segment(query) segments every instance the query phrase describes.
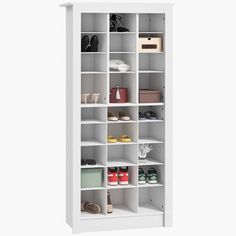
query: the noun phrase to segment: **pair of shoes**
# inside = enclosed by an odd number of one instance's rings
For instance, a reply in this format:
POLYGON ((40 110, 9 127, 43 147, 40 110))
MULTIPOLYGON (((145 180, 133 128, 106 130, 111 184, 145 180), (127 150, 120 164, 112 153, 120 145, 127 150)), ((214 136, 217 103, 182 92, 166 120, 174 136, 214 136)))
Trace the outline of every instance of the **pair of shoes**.
POLYGON ((86 159, 81 159, 81 165, 96 165, 96 161, 93 159, 88 159, 84 160, 86 159))
POLYGON ((97 214, 101 213, 101 206, 98 204, 85 201, 82 201, 81 204, 81 211, 88 212, 88 213, 97 214))
POLYGON ((89 36, 88 35, 84 35, 81 40, 81 51, 84 52, 96 52, 98 51, 98 47, 99 41, 97 36, 96 35, 92 36, 91 40, 89 40, 89 36))
POLYGON ((113 60, 110 60, 109 63, 109 68, 115 70, 121 71, 122 72, 126 72, 130 70, 130 66, 128 64, 124 64, 126 63, 122 60, 117 59, 113 60))
POLYGON ((151 111, 148 111, 144 113, 140 112, 139 113, 139 120, 147 120, 145 119, 153 120, 157 120, 157 114, 155 112, 151 111))
POLYGON ((113 212, 113 207, 111 199, 111 195, 109 191, 107 193, 107 213, 110 214, 113 212))
POLYGON ((124 121, 129 121, 130 119, 130 118, 127 113, 123 112, 125 111, 120 111, 117 116, 112 112, 110 111, 108 111, 108 121, 119 121, 117 120, 124 121))
POLYGON ((90 103, 97 103, 99 99, 100 95, 99 93, 95 93, 91 94, 87 93, 89 94, 81 94, 81 102, 85 104, 90 103))
POLYGON ((118 182, 121 185, 128 185, 129 181, 129 178, 128 167, 119 167, 119 169, 116 167, 109 167, 108 170, 108 185, 114 186, 118 185, 118 182))
POLYGON ((124 27, 124 25, 121 19, 121 16, 115 14, 111 14, 110 17, 110 32, 128 32, 129 30, 128 28, 124 27))
POLYGON ((132 140, 130 136, 126 135, 122 135, 117 138, 113 136, 109 135, 108 134, 107 141, 109 143, 116 143, 117 141, 120 142, 131 142, 132 140))
POLYGON ((149 167, 148 172, 149 173, 145 174, 143 169, 141 168, 139 168, 139 175, 138 180, 139 184, 146 184, 144 183, 154 184, 158 183, 158 178, 157 173, 155 169, 156 168, 150 168, 149 167))

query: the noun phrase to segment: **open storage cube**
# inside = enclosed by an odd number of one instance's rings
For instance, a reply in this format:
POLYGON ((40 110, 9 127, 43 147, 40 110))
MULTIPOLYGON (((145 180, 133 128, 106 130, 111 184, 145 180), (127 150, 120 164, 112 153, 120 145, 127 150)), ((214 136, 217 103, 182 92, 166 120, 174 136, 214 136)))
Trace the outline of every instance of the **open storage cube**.
POLYGON ((162 187, 150 187, 146 188, 139 188, 139 205, 138 212, 141 214, 154 214, 152 215, 159 214, 163 214, 164 208, 164 188, 162 187))
POLYGON ((67 141, 66 146, 67 164, 67 209, 66 218, 74 233, 78 233, 92 231, 149 227, 171 226, 171 156, 172 152, 171 125, 171 110, 172 106, 171 87, 172 66, 171 61, 171 4, 145 3, 101 3, 77 2, 65 4, 67 11, 66 21, 67 69, 67 141), (140 90, 153 90, 154 99, 140 100, 140 90), (140 144, 144 148, 151 144, 152 150, 146 155, 139 152, 140 144), (139 167, 147 174, 149 169, 149 179, 139 180, 139 167), (90 206, 102 210, 96 213, 83 208, 85 200, 90 206), (97 36, 98 44, 88 50, 93 36, 97 36), (108 205, 109 192, 113 209, 112 214, 108 205), (111 119, 109 112, 113 113, 119 120, 111 119), (155 171, 149 168, 156 168, 158 181, 155 180, 155 171), (84 36, 88 36, 90 43, 86 43, 84 36), (146 115, 146 119, 141 119, 142 115, 146 115), (116 169, 121 175, 116 175, 116 169), (120 60, 124 61, 125 66, 120 60))
POLYGON ((113 205, 113 213, 108 216, 123 216, 127 215, 127 216, 131 213, 137 213, 137 205, 138 200, 137 193, 137 189, 135 188, 129 188, 125 189, 113 189, 109 190, 111 196, 111 200, 113 205))

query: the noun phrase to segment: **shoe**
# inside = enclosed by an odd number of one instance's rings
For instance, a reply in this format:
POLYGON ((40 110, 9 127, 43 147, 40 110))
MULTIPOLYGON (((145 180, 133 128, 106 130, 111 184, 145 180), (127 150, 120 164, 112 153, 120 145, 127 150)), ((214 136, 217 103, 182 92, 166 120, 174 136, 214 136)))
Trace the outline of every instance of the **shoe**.
POLYGON ((119 170, 118 174, 119 180, 119 184, 122 185, 128 185, 129 181, 129 178, 128 167, 120 167, 119 170))
POLYGON ((147 177, 146 179, 147 183, 151 184, 155 184, 158 183, 158 178, 157 173, 155 169, 156 168, 149 168, 148 170, 147 177))
POLYGON ((123 111, 120 111, 119 114, 119 120, 124 121, 129 121, 130 119, 131 118, 127 115, 128 114, 123 111))
POLYGON ((81 165, 86 165, 86 161, 83 159, 81 159, 81 165))
POLYGON ((121 19, 122 19, 122 17, 118 15, 114 14, 113 13, 110 17, 110 32, 128 32, 129 30, 128 28, 124 27, 124 25, 121 19))
POLYGON ((97 36, 95 35, 93 36, 92 37, 90 41, 90 46, 87 47, 86 52, 97 52, 98 51, 98 47, 99 41, 97 36))
POLYGON ((118 178, 117 167, 109 167, 108 170, 108 176, 107 174, 108 178, 108 185, 114 186, 118 185, 118 178))
POLYGON ((81 204, 81 211, 85 211, 89 213, 96 214, 101 213, 101 208, 99 204, 98 206, 98 204, 85 201, 84 200, 81 204))
POLYGON ((93 159, 87 159, 86 162, 86 164, 91 165, 96 165, 96 161, 93 159))
POLYGON ((138 181, 139 184, 145 184, 146 182, 146 176, 142 168, 139 168, 139 172, 138 181))
POLYGON ((81 102, 85 104, 87 104, 89 100, 90 94, 81 94, 81 102))
POLYGON ((84 35, 81 40, 81 50, 82 52, 86 52, 87 49, 89 44, 89 39, 88 35, 84 35))
POLYGON ((144 113, 145 118, 151 120, 157 120, 157 114, 154 112, 152 111, 148 111, 144 113))
POLYGON ((118 139, 119 142, 131 142, 131 137, 130 137, 127 135, 121 135, 118 139))
POLYGON ((115 113, 109 112, 108 113, 108 121, 118 121, 118 118, 113 114, 115 113))
POLYGON ((142 112, 139 112, 139 120, 146 120, 145 116, 144 115, 142 112))
POLYGON ((100 95, 99 93, 93 93, 92 95, 91 93, 90 103, 93 103, 97 104, 99 99, 100 95))
POLYGON ((107 142, 110 143, 116 143, 117 141, 118 140, 114 137, 109 135, 107 138, 107 142))
POLYGON ((113 207, 111 199, 111 195, 109 191, 107 193, 107 213, 110 214, 113 212, 113 207))

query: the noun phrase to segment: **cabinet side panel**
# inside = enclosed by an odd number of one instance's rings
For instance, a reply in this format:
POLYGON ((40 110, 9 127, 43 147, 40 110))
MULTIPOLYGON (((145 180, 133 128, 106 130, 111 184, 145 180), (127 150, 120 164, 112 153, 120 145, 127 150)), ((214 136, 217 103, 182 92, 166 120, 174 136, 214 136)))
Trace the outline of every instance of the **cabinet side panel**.
POLYGON ((66 8, 66 221, 72 228, 73 216, 73 60, 72 56, 73 56, 72 50, 73 46, 73 23, 72 6, 66 8))
POLYGON ((165 15, 166 29, 166 35, 165 39, 166 39, 165 45, 166 53, 165 63, 166 67, 166 78, 165 82, 166 82, 165 86, 166 90, 165 102, 166 106, 165 107, 166 113, 165 118, 166 116, 166 137, 165 150, 166 154, 165 159, 165 209, 164 226, 172 226, 172 121, 172 83, 172 8, 169 8, 165 15))

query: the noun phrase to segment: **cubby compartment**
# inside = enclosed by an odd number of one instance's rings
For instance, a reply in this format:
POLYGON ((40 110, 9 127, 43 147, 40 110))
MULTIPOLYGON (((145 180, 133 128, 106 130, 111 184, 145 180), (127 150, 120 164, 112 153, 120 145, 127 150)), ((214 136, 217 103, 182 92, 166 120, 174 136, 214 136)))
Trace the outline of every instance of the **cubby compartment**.
MULTIPOLYGON (((131 72, 135 73, 136 71, 136 54, 130 53, 110 53, 110 60, 121 60, 126 64, 130 66, 130 69, 126 72, 131 72)), ((114 70, 110 68, 110 73, 123 73, 118 70, 114 70)))
POLYGON ((139 164, 139 168, 142 168, 145 174, 148 174, 148 170, 151 168, 154 168, 156 170, 157 176, 157 183, 150 183, 146 182, 145 184, 139 184, 140 189, 141 188, 152 187, 160 187, 164 186, 164 165, 154 164, 149 165, 145 165, 139 164))
POLYGON ((149 187, 147 188, 139 188, 139 202, 138 213, 144 215, 156 215, 163 214, 164 210, 164 200, 165 202, 164 195, 164 188, 162 187, 149 187))
POLYGON ((98 103, 106 104, 107 102, 107 76, 104 74, 85 74, 81 76, 81 94, 91 94, 89 95, 87 103, 94 103, 94 102, 91 98, 93 94, 99 94, 98 103))
MULTIPOLYGON (((116 25, 119 26, 121 26, 126 28, 130 31, 126 32, 112 32, 110 31, 111 34, 125 34, 133 32, 136 32, 136 14, 116 13, 110 13, 110 20, 113 14, 114 14, 118 16, 119 19, 120 17, 121 24, 116 25)), ((110 22, 110 26, 111 28, 111 24, 110 22)))
POLYGON ((128 216, 133 213, 137 213, 138 204, 137 189, 138 188, 127 188, 125 189, 111 189, 109 190, 113 207, 113 211, 110 215, 109 213, 108 216, 113 217, 125 216, 128 215, 128 216))
POLYGON ((139 14, 139 32, 145 32, 143 33, 154 32, 152 33, 160 32, 164 33, 165 31, 165 14, 139 14))
POLYGON ((84 32, 94 32, 103 33, 107 32, 107 14, 99 13, 82 13, 81 16, 81 31, 84 32))
POLYGON ((140 53, 139 56, 139 72, 142 73, 164 73, 165 67, 165 61, 164 54, 162 53, 140 53))
MULTIPOLYGON (((124 185, 125 184, 119 184, 118 182, 118 185, 109 185, 109 181, 107 179, 107 188, 110 189, 115 189, 128 188, 132 188, 136 187, 138 183, 137 182, 137 166, 132 166, 128 165, 130 166, 124 166, 128 168, 128 184, 124 185)), ((119 173, 119 168, 122 166, 118 165, 113 166, 114 162, 112 165, 112 167, 116 167, 119 173)), ((107 170, 107 174, 109 171, 109 167, 107 170)))
POLYGON ((110 135, 117 138, 117 142, 113 143, 108 143, 108 145, 129 144, 136 143, 138 139, 137 134, 137 123, 113 123, 109 123, 108 126, 108 131, 107 135, 110 135), (131 142, 123 142, 119 141, 119 137, 122 135, 126 135, 130 137, 131 138, 131 142))
MULTIPOLYGON (((119 87, 125 88, 127 89, 127 93, 128 99, 127 98, 128 103, 136 103, 137 96, 136 91, 136 78, 135 74, 118 74, 113 73, 115 74, 110 74, 110 89, 115 88, 117 87, 115 86, 121 86, 119 87)), ((125 107, 125 102, 124 105, 125 107)))
POLYGON ((108 161, 107 165, 110 167, 127 166, 132 166, 137 164, 137 146, 136 144, 128 145, 122 145, 122 144, 120 145, 108 146, 108 161))
POLYGON ((139 108, 139 112, 141 112, 145 117, 145 112, 154 112, 153 116, 155 113, 157 118, 158 119, 146 119, 148 118, 143 119, 139 119, 139 122, 142 123, 163 122, 165 121, 165 109, 162 105, 161 107, 159 106, 140 106, 139 108))
POLYGON ((81 38, 82 37, 86 35, 90 38, 88 39, 91 40, 91 39, 95 34, 98 38, 98 51, 96 52, 82 52, 82 54, 87 54, 102 53, 106 53, 107 51, 107 35, 105 34, 93 33, 87 32, 89 33, 82 33, 82 34, 81 38))
POLYGON ((106 215, 107 208, 106 205, 107 204, 106 199, 106 190, 86 190, 81 192, 81 219, 87 219, 94 218, 98 218, 106 215), (101 212, 97 214, 91 213, 86 211, 82 211, 82 203, 84 202, 88 202, 96 204, 100 206, 101 212))
MULTIPOLYGON (((153 143, 155 144, 149 144, 149 148, 151 145, 152 150, 148 153, 147 153, 145 158, 139 158, 138 156, 138 163, 140 166, 153 165, 163 165, 165 161, 165 145, 161 144, 157 144, 153 143)), ((139 144, 138 149, 145 148, 145 146, 143 148, 143 145, 147 145, 148 144, 139 144)))
POLYGON ((91 165, 85 164, 87 165, 81 165, 81 168, 92 168, 105 167, 106 163, 107 163, 106 156, 106 147, 104 146, 85 146, 81 147, 81 158, 85 160, 85 163, 87 159, 92 159, 96 161, 96 165, 91 165))
POLYGON ((108 110, 105 107, 101 108, 91 107, 93 108, 88 107, 85 107, 81 108, 81 123, 84 124, 94 124, 105 123, 107 118, 106 110, 108 110))
POLYGON ((165 128, 164 124, 162 123, 139 123, 139 143, 163 143, 165 136, 164 128, 165 128))
POLYGON ((134 52, 135 54, 136 50, 136 35, 134 34, 111 34, 110 37, 110 52, 113 53, 121 52, 125 53, 134 52))
POLYGON ((107 120, 108 123, 113 123, 111 124, 120 123, 131 123, 136 122, 138 118, 137 116, 138 112, 138 108, 135 106, 125 107, 126 106, 122 107, 110 107, 108 108, 108 112, 110 112, 116 116, 119 120, 117 121, 111 121, 107 120), (128 120, 120 120, 119 118, 119 114, 120 112, 123 113, 131 119, 128 120))
POLYGON ((104 124, 84 124, 82 125, 81 126, 81 145, 84 146, 91 146, 102 145, 106 143, 106 125, 104 124))
POLYGON ((82 53, 81 68, 82 73, 89 72, 98 73, 102 73, 100 72, 106 73, 107 67, 107 56, 102 54, 101 55, 97 54, 89 55, 91 54, 83 54, 82 53))

